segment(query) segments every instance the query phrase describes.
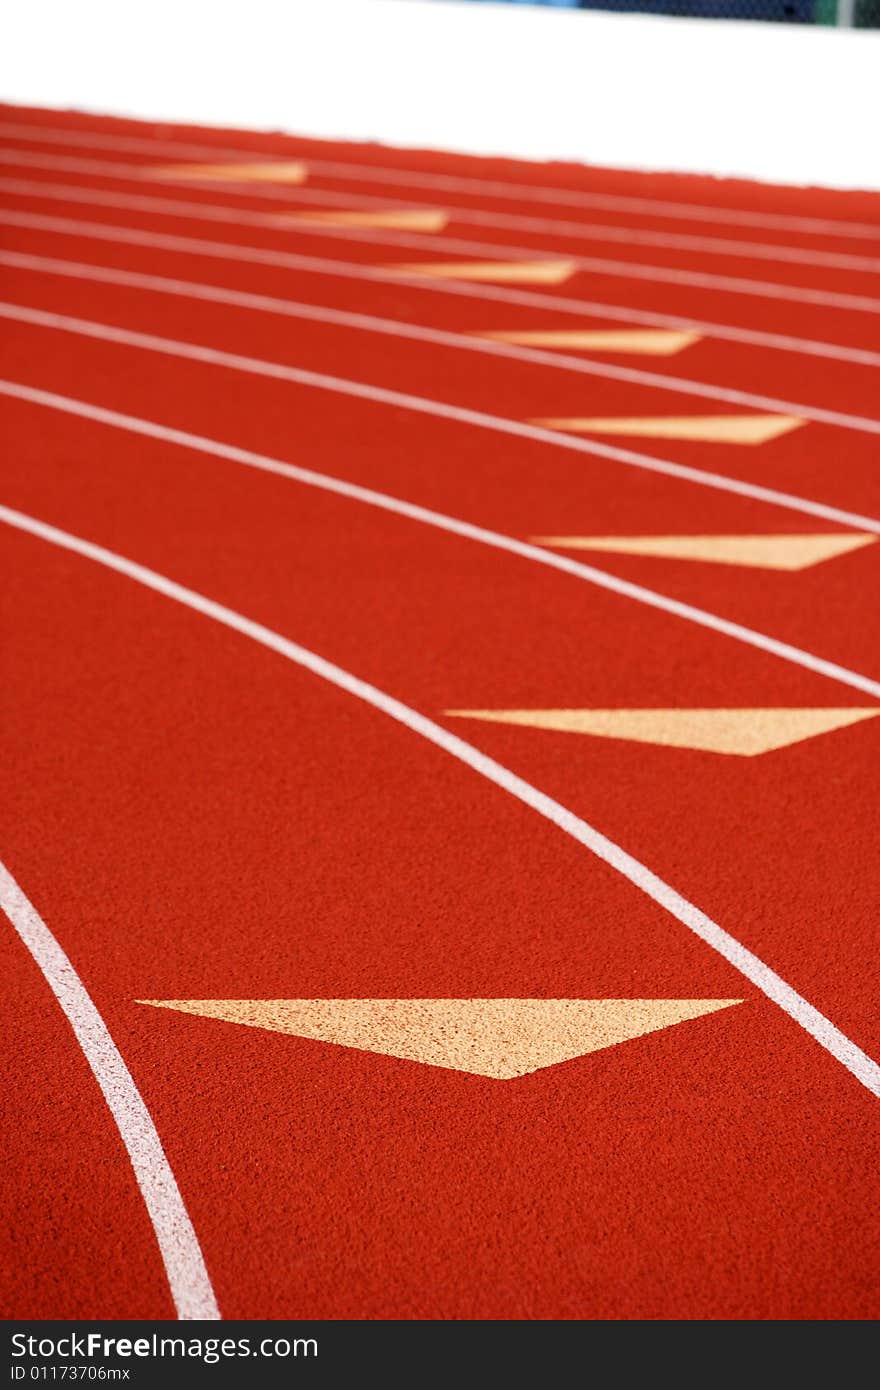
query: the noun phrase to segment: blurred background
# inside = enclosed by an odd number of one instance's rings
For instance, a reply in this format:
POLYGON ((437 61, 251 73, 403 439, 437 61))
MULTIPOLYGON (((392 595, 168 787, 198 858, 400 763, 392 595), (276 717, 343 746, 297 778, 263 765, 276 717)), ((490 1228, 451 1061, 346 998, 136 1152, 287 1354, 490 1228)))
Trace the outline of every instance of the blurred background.
POLYGON ((556 8, 583 9, 670 15, 679 17, 745 19, 787 23, 832 25, 873 28, 880 27, 880 0, 467 0, 468 3, 493 3, 542 5, 556 8))

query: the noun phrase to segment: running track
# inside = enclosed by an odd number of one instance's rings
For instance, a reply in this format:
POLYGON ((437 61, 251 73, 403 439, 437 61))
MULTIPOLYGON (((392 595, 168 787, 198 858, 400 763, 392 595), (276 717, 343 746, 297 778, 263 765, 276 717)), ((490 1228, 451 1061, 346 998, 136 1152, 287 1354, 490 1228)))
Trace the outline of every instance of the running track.
POLYGON ((2 861, 5 1095, 3 1314, 21 1317, 613 1318, 860 1319, 878 1316, 877 770, 880 765, 879 545, 880 200, 877 196, 491 161, 0 108, 4 599, 2 861), (693 1017, 506 1080, 138 1000, 698 1000, 693 1017), (751 711, 754 729, 804 709, 830 727, 751 755, 536 727, 535 711, 751 711), (627 537, 832 537, 839 552, 795 570, 608 549, 627 537), (770 417, 769 436, 752 445, 595 422, 770 417), (666 354, 529 339, 574 331, 684 335, 666 354), (244 173, 241 166, 285 163, 286 179, 244 173))

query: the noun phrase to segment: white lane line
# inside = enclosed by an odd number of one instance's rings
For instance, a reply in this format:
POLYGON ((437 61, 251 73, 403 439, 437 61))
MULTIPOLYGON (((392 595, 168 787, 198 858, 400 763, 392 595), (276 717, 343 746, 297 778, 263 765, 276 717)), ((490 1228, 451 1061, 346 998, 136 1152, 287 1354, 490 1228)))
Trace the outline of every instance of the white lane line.
MULTIPOLYGON (((562 572, 628 599, 691 622, 880 699, 880 682, 746 627, 555 552, 409 502, 337 478, 193 434, 16 383, 0 380, 0 395, 5 395, 239 463, 393 513, 562 572)), ((880 534, 880 522, 865 518, 863 527, 880 534)))
POLYGON ((707 944, 798 1024, 873 1094, 880 1097, 880 1067, 749 949, 641 863, 585 821, 487 755, 402 702, 271 629, 167 577, 107 549, 0 504, 0 521, 112 570, 256 642, 365 703, 427 740, 546 819, 600 858, 707 944))
MULTIPOLYGON (((756 279, 568 253, 565 258, 576 263, 578 271, 616 278, 631 279, 833 308, 843 312, 880 313, 880 298, 756 279)), ((518 246, 503 242, 485 242, 449 237, 371 229, 284 222, 285 233, 313 238, 333 238, 351 241, 488 258, 500 261, 543 260, 562 257, 560 250, 518 246)), ((104 161, 43 157, 6 151, 6 164, 99 175, 112 179, 181 186, 179 177, 145 165, 119 165, 104 161)), ((253 184, 241 190, 227 180, 220 179, 215 183, 200 179, 198 186, 253 198, 255 194, 253 184)))
MULTIPOLYGON (((49 232, 284 268, 343 278, 398 285, 405 280, 409 288, 430 294, 450 294, 651 327, 690 331, 725 341, 880 367, 880 352, 815 340, 643 310, 593 300, 577 299, 486 284, 404 277, 375 266, 245 245, 171 235, 146 229, 6 210, 0 217, 0 222, 49 232)), ((145 195, 119 194, 70 186, 0 179, 0 189, 25 196, 65 202, 72 201, 183 218, 267 227, 265 215, 212 204, 145 195)), ((280 231, 273 219, 269 230, 280 231)))
MULTIPOLYGON (((434 188, 533 203, 538 202, 625 212, 668 218, 760 227, 817 235, 871 239, 880 237, 880 225, 787 214, 778 214, 670 201, 635 196, 598 193, 444 175, 371 165, 322 160, 299 154, 313 172, 355 181, 394 183, 405 186, 434 188)), ((0 136, 42 143, 155 155, 164 153, 198 159, 234 158, 284 160, 290 155, 271 154, 261 150, 198 144, 170 139, 103 135, 94 130, 44 127, 16 122, 0 122, 0 136)))
MULTIPOLYGON (((742 260, 756 259, 871 274, 880 273, 880 257, 810 249, 781 243, 763 243, 740 239, 648 231, 628 226, 484 211, 445 200, 443 211, 456 223, 516 231, 532 232, 561 238, 648 246, 662 249, 692 251, 702 255, 730 256, 742 260)), ((214 180, 198 179, 201 186, 225 187, 230 194, 276 200, 295 206, 303 204, 328 208, 352 208, 411 211, 433 208, 433 202, 336 191, 300 185, 270 183, 257 189, 238 187, 228 177, 214 180)), ((105 172, 135 179, 154 178, 154 171, 142 165, 123 165, 100 161, 72 161, 0 149, 0 163, 60 171, 75 164, 80 172, 105 172)), ((272 214, 257 214, 262 220, 276 225, 272 214)), ((175 185, 182 181, 172 174, 175 185)), ((171 182, 167 176, 158 181, 171 182)))
MULTIPOLYGON (((103 1019, 67 955, 7 868, 0 862, 0 906, 38 966, 69 1023, 110 1110, 130 1160, 158 1245, 178 1317, 187 1320, 217 1320, 220 1314, 197 1237, 151 1115, 103 1019)), ((2 518, 13 525, 21 524, 6 514, 2 518)))
POLYGON ((794 415, 837 427, 863 429, 867 424, 869 433, 880 433, 880 420, 872 420, 729 388, 716 387, 643 369, 599 362, 593 359, 498 341, 476 335, 463 334, 412 323, 207 284, 72 261, 15 252, 0 252, 0 264, 36 272, 126 286, 155 292, 198 299, 410 339, 590 376, 745 406, 782 415, 794 415))

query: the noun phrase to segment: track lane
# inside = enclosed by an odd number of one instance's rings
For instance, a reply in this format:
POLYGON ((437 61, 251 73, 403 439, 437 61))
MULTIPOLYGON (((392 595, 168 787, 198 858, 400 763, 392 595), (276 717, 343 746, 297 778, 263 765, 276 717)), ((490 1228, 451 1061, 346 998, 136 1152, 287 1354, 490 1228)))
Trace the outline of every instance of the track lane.
MULTIPOLYGON (((498 428, 560 448, 630 462, 656 459, 658 471, 669 461, 670 441, 636 438, 637 448, 626 448, 627 437, 591 438, 540 426, 549 406, 556 417, 580 414, 587 407, 608 414, 706 412, 701 400, 682 390, 681 394, 614 380, 536 373, 531 362, 488 361, 477 377, 467 356, 439 344, 420 345, 418 351, 389 333, 382 342, 381 379, 368 384, 379 392, 398 389, 427 401, 435 399, 440 381, 451 400, 436 407, 478 411, 499 422, 498 428)), ((849 417, 794 401, 753 398, 753 408, 776 406, 775 412, 809 420, 809 434, 800 429, 752 449, 733 448, 729 445, 672 441, 679 458, 718 460, 719 468, 704 471, 722 476, 735 460, 743 471, 755 460, 756 486, 784 478, 795 496, 806 472, 816 473, 819 495, 828 488, 820 469, 838 429, 847 427, 847 475, 840 479, 840 487, 866 486, 874 497, 871 436, 880 430, 880 421, 868 416, 849 417)), ((72 307, 74 321, 67 327, 86 336, 138 334, 132 323, 164 330, 171 324, 179 325, 177 340, 160 331, 154 346, 164 337, 181 356, 211 352, 211 345, 193 337, 190 306, 162 304, 160 296, 134 290, 100 292, 76 283, 76 277, 48 277, 26 272, 16 275, 26 292, 5 314, 47 326, 52 322, 63 328, 63 317, 52 321, 51 314, 72 307), (99 296, 108 307, 109 328, 90 319, 99 296), (120 310, 124 303, 134 309, 128 320, 120 310)), ((252 344, 252 371, 298 370, 297 344, 303 343, 311 369, 343 379, 338 369, 341 356, 357 355, 358 341, 350 337, 347 323, 325 330, 319 322, 298 321, 295 334, 277 319, 200 302, 199 326, 211 324, 218 351, 232 353, 246 369, 248 355, 238 349, 252 344)), ((714 413, 743 413, 747 396, 740 406, 723 399, 714 413)))
MULTIPOLYGON (((452 408, 488 412, 505 432, 561 450, 675 473, 697 464, 697 472, 680 476, 715 487, 753 489, 757 498, 765 486, 790 493, 789 506, 809 512, 812 500, 854 512, 848 524, 871 527, 870 516, 880 503, 870 437, 849 433, 844 471, 837 464, 836 431, 816 422, 750 450, 729 445, 641 439, 631 441, 581 436, 538 428, 528 422, 549 410, 554 415, 573 415, 589 410, 606 414, 692 413, 694 398, 615 382, 535 370, 535 365, 488 358, 478 376, 472 370, 468 354, 436 344, 394 340, 393 323, 381 340, 381 359, 371 359, 370 375, 378 390, 397 389, 429 401, 443 395, 452 408)), ((256 359, 255 371, 265 362, 340 376, 346 358, 358 356, 364 342, 343 323, 335 326, 299 319, 287 324, 282 317, 201 301, 198 305, 198 336, 193 341, 191 317, 196 305, 137 289, 92 287, 73 278, 21 273, 16 276, 25 314, 29 303, 51 314, 56 308, 88 319, 100 300, 109 323, 127 331, 177 331, 182 353, 198 353, 214 344, 218 350, 256 359)), ((10 330, 9 342, 27 342, 27 329, 10 330)), ((52 353, 51 370, 64 369, 52 353)), ((528 520, 527 533, 540 534, 528 520)), ((721 414, 734 409, 722 403, 721 414)), ((560 533, 555 524, 545 533, 560 533)))
MULTIPOLYGON (((604 221, 576 221, 484 210, 454 202, 442 196, 442 214, 460 226, 535 233, 572 242, 652 247, 701 253, 711 256, 735 256, 742 261, 765 260, 876 274, 880 269, 878 257, 858 251, 804 247, 780 239, 761 242, 744 237, 686 233, 669 230, 655 231, 604 221)), ((312 168, 307 185, 263 185, 261 197, 285 202, 317 215, 343 210, 391 212, 436 211, 437 201, 344 191, 317 186, 312 168)), ((139 168, 106 161, 88 161, 30 152, 28 148, 4 143, 0 148, 0 157, 40 174, 62 172, 82 175, 106 173, 136 174, 139 168)), ((233 197, 253 197, 253 193, 240 182, 217 180, 213 186, 233 197)), ((203 180, 182 180, 198 195, 202 190, 203 180)), ((249 218, 246 208, 238 213, 244 222, 249 218)), ((231 206, 230 213, 234 219, 237 210, 231 206)))
MULTIPOLYGON (((762 262, 771 263, 783 282, 778 291, 798 273, 786 269, 793 266, 823 272, 826 288, 844 294, 856 292, 865 277, 880 274, 880 258, 871 255, 800 247, 796 245, 647 230, 598 222, 575 222, 471 209, 444 198, 441 210, 450 221, 442 236, 397 234, 376 228, 369 230, 319 228, 321 234, 402 246, 424 246, 455 250, 456 238, 480 235, 487 244, 477 243, 465 249, 513 255, 517 252, 540 259, 548 253, 546 248, 516 247, 516 239, 528 234, 559 244, 557 254, 583 258, 584 269, 600 269, 596 254, 603 249, 609 267, 621 261, 624 274, 629 263, 638 278, 653 278, 648 271, 678 270, 686 278, 703 273, 717 279, 717 288, 729 288, 730 275, 756 280, 762 262), (656 265, 639 265, 639 257, 649 251, 656 265), (725 270, 727 260, 732 256, 737 264, 725 270)), ((253 186, 233 178, 191 179, 177 174, 173 165, 133 164, 29 152, 6 144, 0 146, 0 163, 40 173, 106 178, 128 182, 141 181, 246 199, 255 197, 253 186)), ((294 213, 345 210, 435 210, 435 203, 404 202, 394 197, 372 197, 318 186, 310 171, 308 185, 261 184, 256 196, 264 201, 282 203, 294 213)), ((290 222, 292 232, 305 230, 290 222)), ((743 292, 754 292, 754 285, 746 286, 743 292)))
MULTIPOLYGON (((325 632, 331 632, 342 664, 407 695, 415 707, 435 712, 464 705, 564 705, 584 689, 583 652, 591 654, 587 703, 601 708, 649 704, 682 704, 681 663, 668 657, 677 644, 658 614, 640 620, 623 601, 600 595, 588 606, 552 575, 543 583, 515 561, 445 537, 401 532, 399 519, 351 509, 338 499, 306 495, 268 476, 258 490, 246 472, 150 443, 138 445, 127 469, 122 449, 112 476, 94 462, 95 450, 87 448, 84 466, 70 476, 70 460, 44 487, 48 515, 70 530, 95 534, 87 520, 97 509, 105 516, 111 548, 141 555, 157 570, 182 576, 194 589, 215 595, 283 632, 296 631, 312 649, 326 650, 325 632), (328 567, 325 548, 341 506, 345 509, 345 544, 328 567), (206 535, 208 494, 199 488, 185 501, 183 461, 188 474, 210 476, 211 525, 206 535), (413 665, 412 649, 398 634, 415 632, 434 658, 428 666, 413 665), (293 562, 288 531, 277 524, 287 514, 296 535, 297 571, 279 588, 279 577, 293 562), (412 578, 412 593, 396 594, 390 556, 412 578), (138 464, 144 447, 155 461, 146 474, 138 464), (162 486, 154 465, 164 459, 170 480, 162 486), (387 557, 376 572, 367 557, 379 553, 387 557), (170 526, 173 509, 190 520, 170 526), (428 563, 432 583, 416 583, 428 563), (498 619, 501 596, 508 620, 498 619)), ((807 891, 821 891, 823 907, 809 909, 810 933, 790 932, 790 918, 758 914, 756 921, 775 951, 783 950, 822 998, 834 998, 863 1029, 872 1027, 864 1006, 872 987, 862 959, 854 970, 852 952, 864 947, 867 920, 857 894, 872 893, 862 830, 855 833, 845 797, 878 735, 875 720, 756 760, 673 754, 673 766, 698 772, 693 794, 701 800, 701 825, 716 841, 712 890, 727 904, 741 879, 737 832, 724 823, 728 802, 716 779, 729 776, 733 810, 759 795, 762 802, 776 793, 778 757, 802 779, 820 840, 834 845, 844 876, 833 873, 807 891), (851 756, 850 773, 828 791, 828 823, 809 792, 818 765, 851 756), (847 950, 841 949, 839 920, 843 901, 847 903, 847 950), (832 969, 816 942, 830 940, 839 965, 832 969), (721 819, 720 826, 702 803, 708 787, 721 819), (847 826, 844 849, 838 842, 837 822, 847 826), (842 903, 827 897, 840 884, 842 903), (808 937, 810 960, 801 959, 808 937), (717 850, 728 843, 732 857, 717 850)), ((616 810, 614 760, 645 769, 645 776, 624 778, 622 794, 633 820, 653 834, 658 864, 681 852, 681 842, 664 843, 678 810, 657 814, 655 779, 661 766, 669 768, 670 751, 540 735, 480 728, 480 746, 497 736, 513 754, 514 766, 549 755, 553 778, 564 777, 572 802, 587 814, 598 788, 582 774, 595 757, 609 779, 610 804, 616 810)), ((696 631, 688 643, 686 703, 696 706, 823 705, 825 684, 752 653, 731 670, 721 640, 696 631)), ((779 853, 768 904, 785 897, 779 853)), ((709 866, 688 853, 687 860, 699 883, 709 866)), ((803 890, 800 868, 791 889, 796 899, 803 890)), ((796 797, 796 782, 785 780, 784 797, 796 797)), ((87 440, 95 429, 83 424, 78 430, 87 440)))
MULTIPOLYGON (((397 499, 361 493, 358 499, 512 553, 554 569, 567 572, 594 585, 735 640, 874 697, 880 694, 880 682, 864 673, 851 671, 811 652, 797 649, 764 632, 750 630, 727 619, 693 606, 682 605, 657 592, 618 581, 599 568, 560 557, 553 552, 471 526, 462 521, 421 511, 397 499)), ((78 320, 67 321, 27 311, 27 321, 35 320, 38 327, 70 327, 103 341, 153 350, 199 364, 245 371, 267 379, 353 397, 370 403, 424 413, 460 425, 486 428, 543 443, 555 443, 558 437, 548 432, 523 430, 484 415, 354 383, 209 350, 168 343, 167 339, 156 339, 87 326, 78 320)), ((5 382, 4 393, 100 420, 101 412, 82 404, 27 389, 12 382, 5 382)), ((144 421, 105 418, 103 422, 161 437, 162 429, 144 421)), ((313 477, 300 475, 299 480, 355 497, 355 493, 328 476, 313 477)), ((252 459, 242 461, 283 473, 283 465, 252 459)), ((210 441, 189 439, 194 447, 213 452, 210 441)), ((5 316, 18 317, 26 311, 14 311, 8 304, 0 309, 5 316)), ((876 522, 864 521, 870 530, 877 530, 876 522)))
MULTIPOLYGON (((666 313, 615 304, 613 286, 608 286, 609 301, 517 289, 478 282, 406 277, 381 264, 327 257, 318 241, 304 253, 290 249, 291 238, 282 231, 264 227, 265 213, 248 213, 249 242, 211 239, 203 235, 214 223, 243 225, 221 205, 104 192, 90 188, 47 184, 44 191, 27 181, 2 179, 2 187, 12 205, 4 221, 64 237, 80 234, 86 246, 92 240, 212 257, 238 265, 274 266, 278 269, 339 278, 345 288, 360 295, 381 294, 383 285, 413 295, 422 313, 434 314, 443 303, 436 296, 454 296, 451 311, 468 314, 467 300, 541 310, 543 328, 560 313, 620 323, 693 330, 711 340, 762 347, 861 366, 877 366, 880 358, 871 321, 853 321, 830 328, 843 341, 833 342, 802 335, 810 329, 798 310, 800 332, 770 332, 725 305, 726 323, 705 319, 705 307, 695 300, 692 314, 682 317, 682 295, 670 297, 666 313), (101 221, 80 216, 82 203, 102 209, 101 221), (113 214, 125 210, 138 212, 139 229, 113 214), (865 346, 847 345, 846 339, 860 334, 865 346), (67 204, 72 216, 58 217, 58 203, 67 204), (186 238, 178 236, 180 219, 185 219, 186 238), (173 218, 171 232, 164 218, 173 218)), ((486 312, 511 318, 511 327, 522 327, 521 317, 503 308, 486 312)), ((488 318, 484 316, 473 325, 484 332, 488 318)), ((570 326, 564 318, 557 326, 570 326)))
MULTIPOLYGON (((573 540, 571 544, 537 537, 535 545, 372 489, 364 488, 328 474, 307 469, 153 421, 113 411, 94 404, 0 379, 0 394, 12 401, 21 401, 132 434, 160 440, 218 458, 222 458, 337 495, 505 552, 704 627, 871 695, 879 693, 877 682, 801 650, 688 603, 671 600, 646 586, 636 584, 559 551, 584 549, 573 540)), ((809 608, 813 623, 832 593, 842 599, 843 628, 852 628, 851 588, 838 585, 813 585, 818 602, 809 608)), ((818 532, 822 540, 856 540, 858 552, 875 543, 872 534, 880 524, 866 521, 869 531, 859 534, 818 532)), ((801 608, 796 586, 780 587, 780 597, 794 602, 795 615, 801 608)), ((794 540, 810 541, 810 535, 791 533, 794 540)), ((866 654, 863 639, 857 648, 859 660, 866 654)), ((728 585, 722 583, 719 590, 729 599, 728 585)), ((766 617, 766 602, 760 605, 761 618, 766 617)), ((21 453, 27 454, 27 439, 22 442, 21 453)), ((762 575, 761 598, 767 592, 762 575)))
POLYGON ((785 413, 867 433, 880 433, 880 420, 827 409, 817 404, 786 400, 667 374, 565 351, 552 350, 502 341, 487 336, 413 323, 401 318, 367 315, 306 301, 258 294, 217 283, 150 274, 130 268, 11 250, 0 250, 0 264, 36 275, 114 285, 195 300, 212 302, 365 332, 371 332, 543 368, 592 379, 580 384, 588 392, 596 379, 694 397, 699 402, 707 400, 732 408, 785 413))
MULTIPOLYGON (((400 411, 393 410, 391 414, 372 400, 367 400, 366 404, 358 409, 364 411, 353 422, 357 431, 350 444, 350 459, 357 460, 364 459, 364 442, 369 434, 373 434, 381 448, 380 459, 381 463, 389 460, 395 475, 395 491, 411 498, 410 481, 411 470, 410 457, 406 452, 401 457, 395 445, 390 448, 386 433, 391 427, 396 432, 396 417, 400 416, 400 411)), ((317 423, 317 434, 310 434, 318 451, 318 458, 323 464, 324 458, 324 451, 331 435, 327 434, 327 430, 338 431, 331 391, 331 402, 327 403, 320 399, 324 392, 318 392, 312 401, 313 393, 310 388, 312 378, 305 374, 303 378, 293 373, 293 379, 288 379, 280 384, 275 383, 275 399, 285 401, 290 409, 295 409, 299 426, 308 418, 313 421, 317 410, 317 421, 325 420, 328 424, 323 428, 317 423), (303 397, 303 384, 306 389, 303 397)), ((214 401, 210 383, 217 373, 218 367, 210 360, 205 371, 200 363, 190 364, 185 358, 186 368, 196 367, 192 374, 179 375, 179 369, 175 364, 176 358, 163 364, 163 357, 160 353, 156 370, 152 371, 152 379, 157 384, 163 380, 168 383, 160 391, 160 399, 163 403, 158 409, 158 417, 168 418, 166 401, 169 395, 173 396, 178 392, 182 381, 190 381, 185 396, 192 396, 193 402, 201 400, 209 404, 209 410, 214 411, 214 401), (177 380, 177 389, 173 382, 177 380)), ((434 428, 434 433, 437 437, 430 448, 438 450, 438 460, 443 462, 442 478, 449 474, 449 469, 445 462, 448 457, 460 457, 460 453, 468 444, 474 442, 470 435, 477 434, 477 448, 480 448, 480 431, 471 430, 470 425, 475 423, 480 424, 480 417, 469 417, 465 414, 455 420, 449 421, 444 418, 434 428), (448 432, 448 438, 442 439, 441 429, 448 432)), ((109 379, 118 373, 115 369, 114 352, 119 352, 117 343, 102 343, 96 340, 96 350, 89 359, 71 361, 70 365, 75 372, 81 370, 84 360, 89 360, 96 364, 106 363, 106 368, 99 367, 99 374, 103 374, 105 369, 109 379)), ((252 386, 257 395, 252 397, 253 405, 249 412, 249 426, 258 418, 266 416, 274 417, 277 412, 277 406, 268 407, 264 404, 260 404, 260 385, 263 379, 258 375, 246 389, 250 392, 252 386)), ((544 459, 545 449, 538 450, 535 446, 548 442, 554 442, 563 437, 549 434, 543 437, 538 431, 532 440, 530 432, 524 431, 524 441, 531 449, 531 456, 535 459, 544 459)), ((450 475, 449 483, 454 501, 449 510, 458 516, 468 516, 463 510, 460 501, 460 470, 450 475)), ((603 577, 603 571, 592 567, 578 567, 576 562, 572 568, 584 578, 591 578, 592 582, 613 586, 615 582, 603 577)), ((668 610, 674 610, 674 605, 670 607, 662 596, 652 592, 631 592, 632 597, 650 605, 664 607, 668 610)), ((46 381, 46 370, 44 370, 44 354, 40 340, 42 332, 31 332, 31 344, 38 354, 39 368, 38 381, 46 381)), ((514 535, 518 529, 522 535, 535 534, 534 528, 537 514, 528 511, 527 517, 520 513, 521 519, 514 529, 514 535)), ((680 615, 715 628, 724 627, 712 614, 689 612, 680 615)), ((120 384, 123 392, 127 392, 135 385, 135 400, 142 399, 143 377, 129 379, 123 375, 120 384)), ((554 555, 547 555, 543 552, 535 552, 530 558, 545 564, 553 564, 557 567, 563 567, 567 562, 554 555)), ((729 631, 731 635, 756 645, 770 645, 758 634, 729 631)), ((837 671, 833 676, 867 690, 873 688, 862 680, 861 676, 848 676, 837 671)), ((796 653, 779 651, 779 655, 795 661, 819 667, 811 657, 796 653)), ((505 460, 508 467, 513 448, 513 442, 522 437, 514 430, 509 448, 510 454, 505 460)), ((424 456, 425 442, 421 441, 412 445, 418 456, 424 456)), ((365 482, 373 482, 373 465, 370 460, 365 482)), ((569 474, 571 482, 576 482, 579 489, 581 484, 581 473, 569 474)), ((579 461, 584 456, 576 442, 576 449, 562 451, 576 453, 579 461)), ((673 523, 671 530, 680 530, 680 520, 676 521, 676 517, 670 516, 673 523)), ((542 466, 541 474, 538 478, 542 485, 546 479, 546 466, 542 466)), ((23 337, 19 334, 19 343, 25 347, 28 343, 28 334, 23 337)), ((350 475, 349 466, 349 457, 347 456, 343 476, 350 475)), ((396 398, 389 396, 385 401, 385 406, 395 403, 396 398)), ((408 408, 403 414, 410 413, 406 398, 400 398, 400 402, 408 408)), ((21 359, 14 360, 15 370, 21 370, 21 359)), ((528 466, 529 453, 524 449, 524 465, 528 466)), ((766 521, 758 521, 758 529, 767 527, 766 521)), ((648 524, 648 531, 657 523, 655 517, 648 524)), ((290 449, 286 437, 281 449, 290 449)), ((334 443, 335 450, 342 444, 337 437, 334 443)), ((92 339, 84 339, 88 346, 92 346, 92 339)), ((577 491, 576 496, 578 500, 582 499, 582 493, 577 491)), ((467 479, 473 487, 474 476, 467 479)), ((236 403, 241 403, 241 398, 236 398, 236 403)), ((637 524, 635 535, 640 531, 637 524)), ((682 504, 678 494, 678 505, 682 504)), ((157 408, 150 405, 150 411, 157 408)), ((559 511, 552 516, 559 517, 559 511)), ((140 410, 139 403, 134 408, 140 410)), ((230 359, 234 364, 237 359, 230 359)), ((871 528, 874 523, 867 523, 871 528)), ((586 454, 589 456, 589 445, 586 454)), ((551 531, 557 529, 551 526, 551 531)))
MULTIPOLYGON (((634 258, 645 248, 632 247, 633 257, 592 254, 577 249, 512 241, 499 230, 492 239, 484 228, 482 239, 465 235, 470 229, 456 226, 453 220, 441 236, 375 228, 339 227, 285 222, 284 233, 296 243, 344 242, 353 257, 385 261, 389 266, 420 259, 497 260, 501 262, 569 260, 574 273, 592 283, 628 281, 672 287, 672 293, 720 294, 725 301, 732 296, 754 301, 798 305, 796 312, 818 309, 845 320, 857 315, 880 315, 876 278, 861 272, 773 262, 771 280, 762 274, 769 263, 740 261, 712 269, 712 262, 725 259, 703 254, 704 268, 694 268, 694 261, 701 258, 692 251, 655 252, 649 261, 634 258)), ((7 149, 1 168, 16 170, 42 169, 64 176, 79 174, 135 189, 142 185, 190 189, 193 183, 149 165, 120 165, 113 162, 31 156, 7 149)), ((228 181, 211 182, 198 181, 206 192, 251 200, 256 196, 264 203, 289 206, 286 189, 241 187, 228 181)))

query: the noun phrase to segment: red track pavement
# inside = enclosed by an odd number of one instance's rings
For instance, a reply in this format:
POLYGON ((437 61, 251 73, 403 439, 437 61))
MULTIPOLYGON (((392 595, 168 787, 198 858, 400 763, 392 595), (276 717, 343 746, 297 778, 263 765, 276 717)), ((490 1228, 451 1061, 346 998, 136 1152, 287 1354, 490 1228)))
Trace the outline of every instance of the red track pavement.
MULTIPOLYGON (((5 526, 2 860, 62 946, 99 1009, 152 1116, 192 1222, 223 1317, 864 1318, 877 1316, 877 1097, 723 958, 607 864, 437 747, 272 652, 83 558, 5 526), (506 1082, 142 1006, 138 998, 738 998, 738 1006, 506 1082)), ((451 708, 875 706, 873 697, 725 635, 486 546, 232 461, 0 395, 7 455, 0 502, 140 563, 294 640, 453 730, 611 838, 734 935, 871 1058, 880 1056, 875 958, 877 719, 750 758, 448 719, 451 708)), ((333 475, 513 536, 824 533, 842 526, 614 461, 384 404, 17 320, 4 320, 2 378, 333 475)), ((878 198, 411 154, 239 133, 183 131, 7 108, 0 139, 15 152, 153 166, 187 143, 313 160, 308 189, 471 208, 872 257, 880 250, 878 198), (731 223, 504 199, 489 190, 400 188, 393 171, 729 208, 731 223), (764 217, 832 219, 838 234, 736 222, 742 210, 764 217), (371 181, 321 172, 321 161, 362 165, 371 181), (159 139, 154 157, 123 142, 159 139)), ((3 1035, 14 1064, 2 1198, 12 1219, 2 1303, 7 1316, 169 1316, 173 1308, 158 1249, 116 1126, 47 985, 11 928, 1 949, 11 985, 3 1035)), ((740 414, 725 401, 195 299, 9 266, 2 275, 5 302, 343 378, 517 421, 539 417, 740 414)), ((584 561, 878 680, 877 545, 872 546, 796 573, 601 554, 584 561)), ((468 296, 2 224, 3 250, 233 288, 460 332, 626 324, 468 296)), ((613 445, 880 518, 874 434, 813 421, 760 447, 618 438, 613 445)), ((707 337, 675 358, 586 355, 595 360, 877 419, 875 368, 707 337)), ((546 293, 878 351, 877 316, 861 310, 581 272, 546 293)), ((614 245, 452 222, 446 236, 620 260, 866 297, 880 294, 875 273, 660 247, 614 245)), ((4 203, 15 212, 145 229, 372 266, 453 258, 375 241, 217 224, 17 194, 4 203)), ((0 175, 277 212, 272 197, 2 164, 0 175)))

